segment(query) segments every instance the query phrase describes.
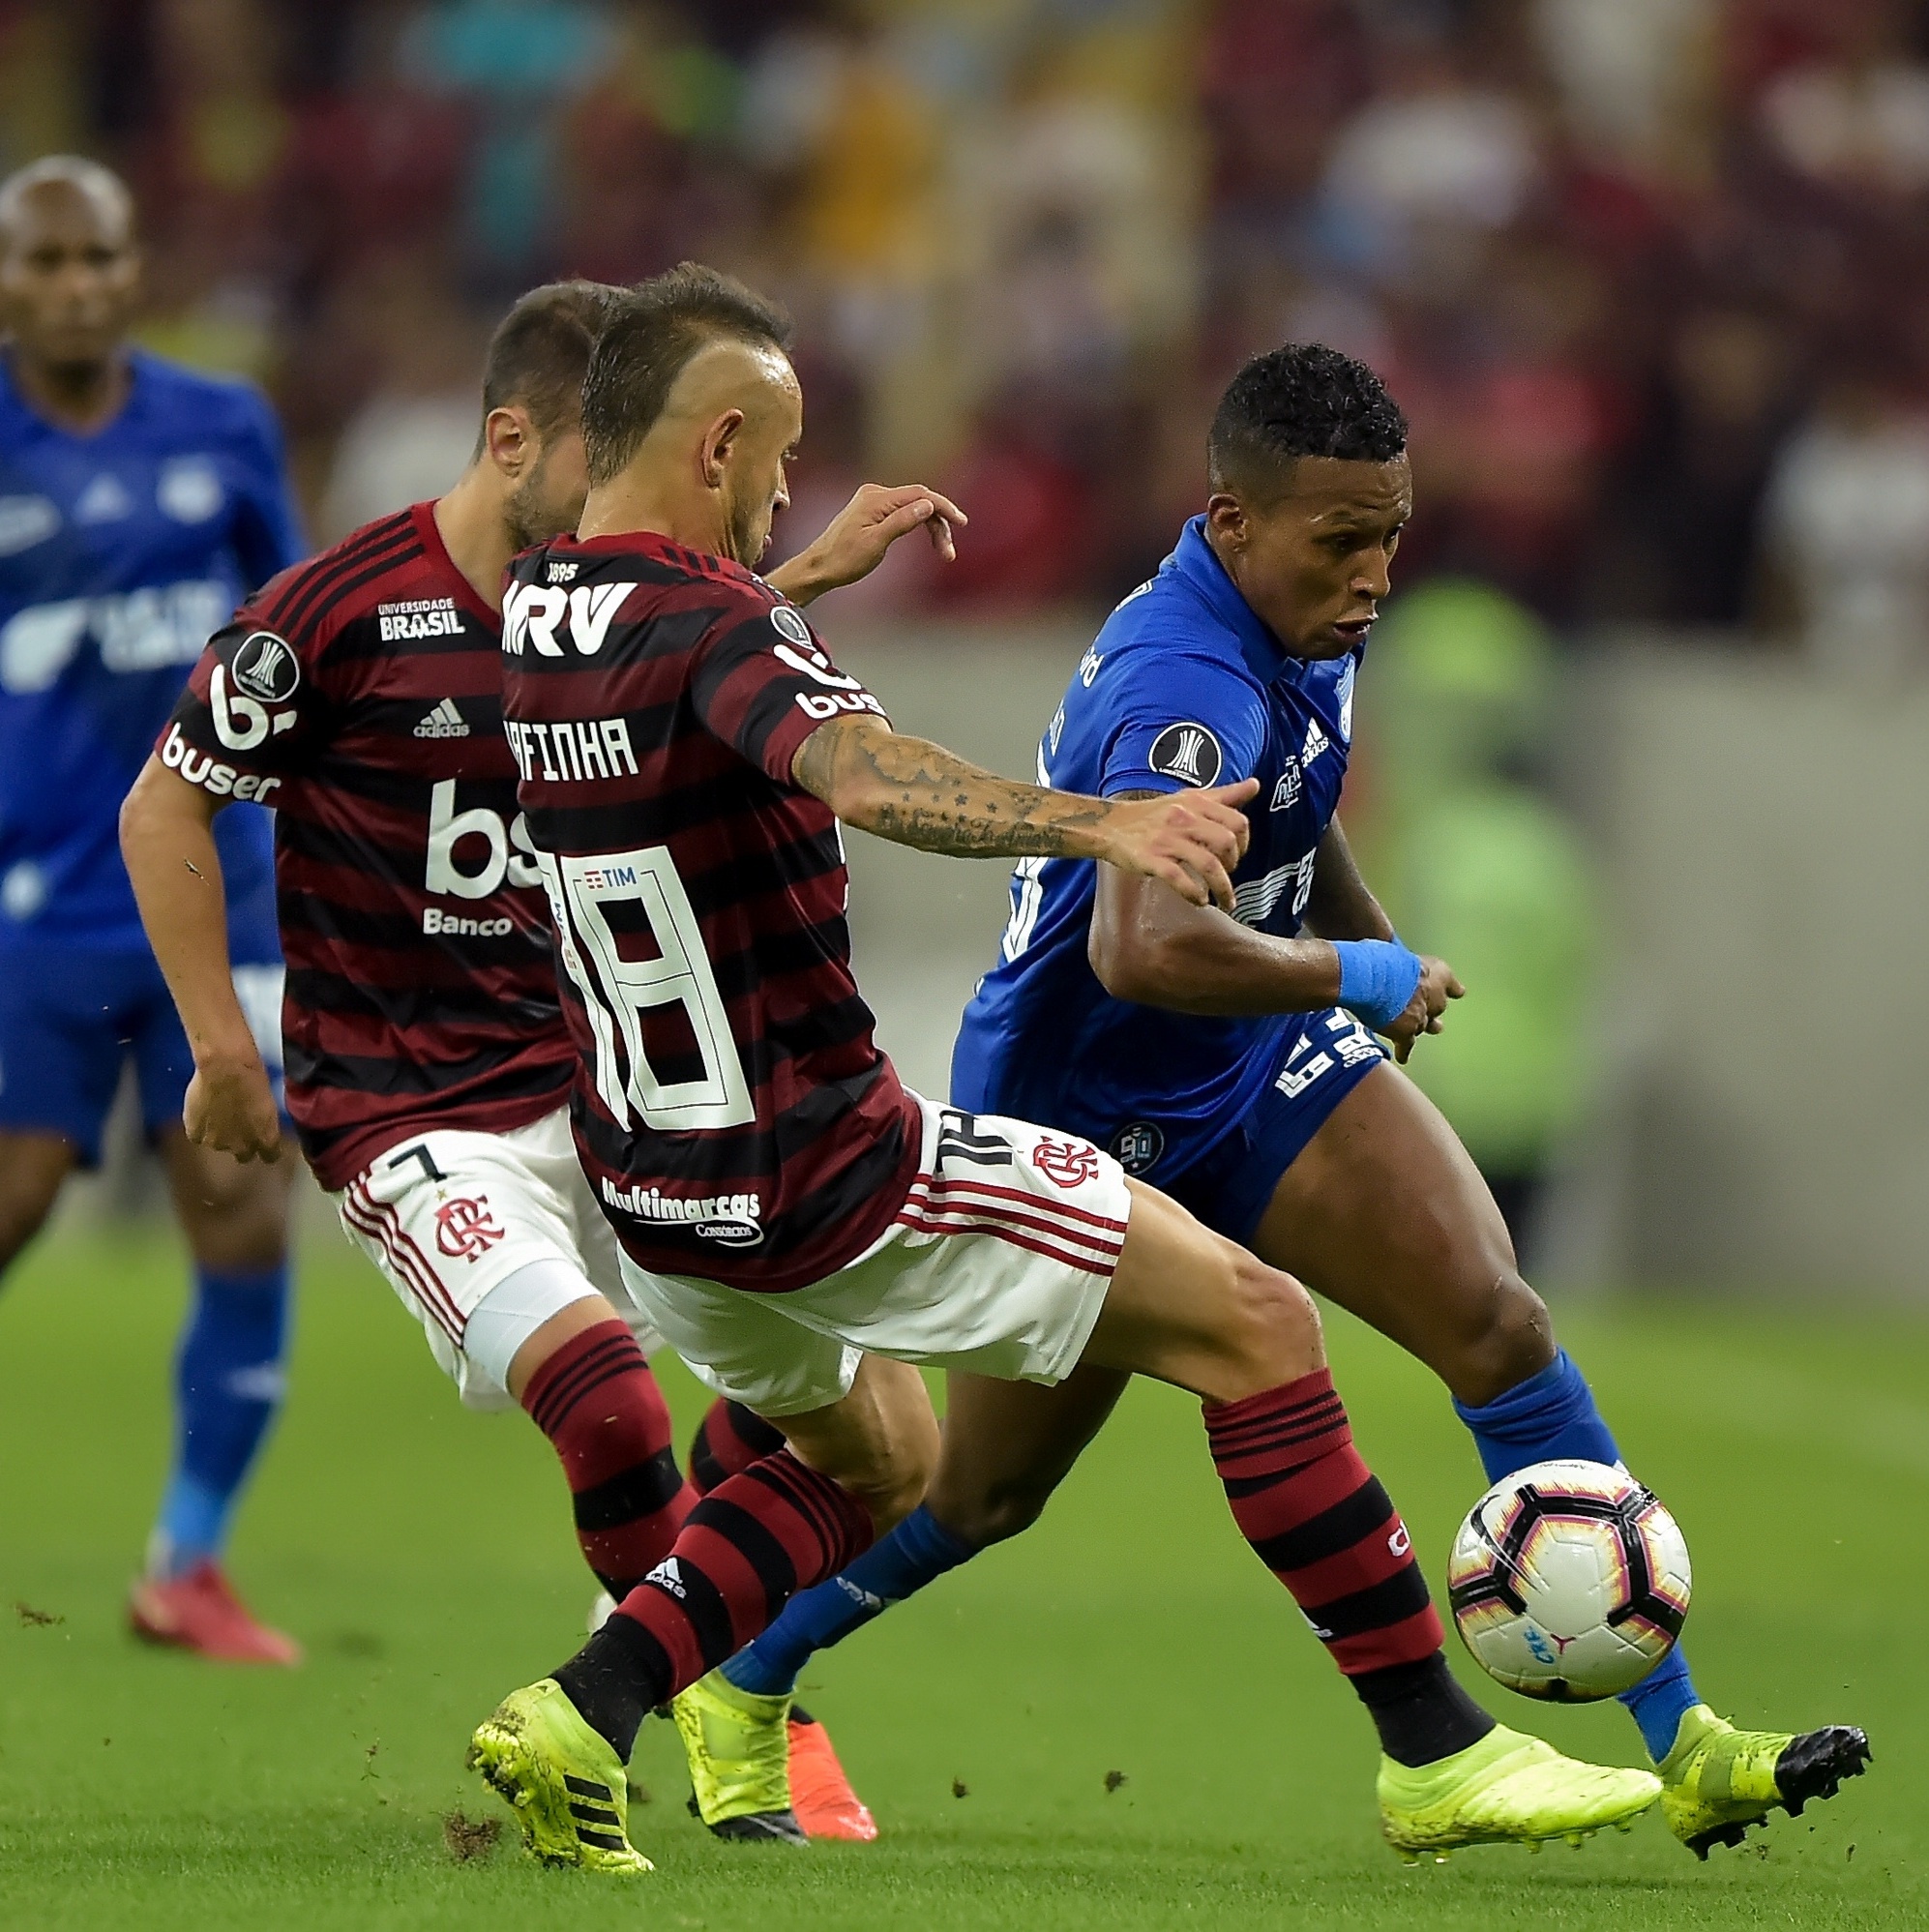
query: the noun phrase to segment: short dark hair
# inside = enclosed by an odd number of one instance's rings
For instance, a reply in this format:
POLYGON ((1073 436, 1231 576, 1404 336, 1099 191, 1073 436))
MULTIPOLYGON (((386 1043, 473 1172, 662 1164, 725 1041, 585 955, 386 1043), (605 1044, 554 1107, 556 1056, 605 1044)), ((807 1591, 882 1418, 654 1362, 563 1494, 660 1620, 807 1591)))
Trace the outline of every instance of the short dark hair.
POLYGON ((526 408, 539 434, 545 438, 578 419, 582 384, 596 341, 624 290, 582 279, 541 285, 520 296, 492 333, 486 357, 482 397, 484 413, 518 402, 526 408))
POLYGON ((628 290, 605 327, 592 355, 582 390, 582 420, 588 477, 592 485, 608 482, 626 466, 664 411, 677 376, 699 349, 720 337, 788 351, 792 328, 786 312, 735 279, 697 263, 687 261, 628 290))
POLYGON ((1408 423, 1378 374, 1364 364, 1321 343, 1293 343, 1255 356, 1240 368, 1222 397, 1207 438, 1208 469, 1212 488, 1249 490, 1264 497, 1283 486, 1293 460, 1306 456, 1382 462, 1403 455, 1408 440, 1408 423))

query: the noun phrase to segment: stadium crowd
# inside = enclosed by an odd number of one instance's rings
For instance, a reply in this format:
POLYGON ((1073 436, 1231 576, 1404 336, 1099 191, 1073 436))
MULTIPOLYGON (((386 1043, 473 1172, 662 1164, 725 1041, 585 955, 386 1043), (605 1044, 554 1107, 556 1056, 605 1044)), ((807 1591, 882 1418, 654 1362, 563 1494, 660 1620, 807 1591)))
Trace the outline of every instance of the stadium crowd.
POLYGON ((1929 631, 1929 438, 1918 413, 1929 372, 1929 79, 1922 7, 1892 0, 13 0, 0 9, 0 163, 76 145, 127 169, 147 212, 155 345, 264 380, 283 413, 317 536, 444 486, 468 454, 478 342, 507 294, 558 272, 629 280, 696 254, 782 293, 801 319, 813 405, 797 528, 870 467, 932 473, 974 509, 970 553, 941 577, 908 553, 865 592, 874 609, 1099 604, 1144 575, 1191 499, 1206 405, 1242 354, 1286 337, 1323 337, 1384 367, 1412 419, 1423 504, 1407 574, 1468 573, 1509 591, 1561 630, 1628 618, 1800 634, 1826 608, 1819 651, 1879 659, 1929 631))

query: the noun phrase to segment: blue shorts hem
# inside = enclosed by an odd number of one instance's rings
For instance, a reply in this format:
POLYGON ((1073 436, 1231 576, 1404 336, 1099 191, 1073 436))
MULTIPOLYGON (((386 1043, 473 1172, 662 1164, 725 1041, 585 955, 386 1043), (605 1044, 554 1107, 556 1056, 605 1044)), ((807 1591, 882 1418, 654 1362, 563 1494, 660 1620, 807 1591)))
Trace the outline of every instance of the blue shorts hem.
POLYGON ((1309 1016, 1286 1037, 1273 1078, 1257 1102, 1206 1154, 1168 1182, 1154 1171, 1145 1176, 1216 1232, 1248 1248, 1281 1178, 1353 1088, 1388 1056, 1379 1041, 1350 1013, 1335 1008, 1309 1016))

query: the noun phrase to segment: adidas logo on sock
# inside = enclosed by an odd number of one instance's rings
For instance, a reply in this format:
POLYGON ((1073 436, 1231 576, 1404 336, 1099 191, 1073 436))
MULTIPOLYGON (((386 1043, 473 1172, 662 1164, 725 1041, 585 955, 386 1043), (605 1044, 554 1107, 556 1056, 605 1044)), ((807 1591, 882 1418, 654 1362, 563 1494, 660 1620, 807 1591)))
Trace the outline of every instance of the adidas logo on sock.
POLYGON ((642 1579, 646 1585, 653 1584, 681 1601, 686 1600, 688 1594, 687 1586, 682 1578, 678 1561, 672 1555, 665 1559, 642 1579))
POLYGON ((413 734, 419 738, 459 738, 470 735, 470 728, 451 699, 446 697, 417 724, 413 734))

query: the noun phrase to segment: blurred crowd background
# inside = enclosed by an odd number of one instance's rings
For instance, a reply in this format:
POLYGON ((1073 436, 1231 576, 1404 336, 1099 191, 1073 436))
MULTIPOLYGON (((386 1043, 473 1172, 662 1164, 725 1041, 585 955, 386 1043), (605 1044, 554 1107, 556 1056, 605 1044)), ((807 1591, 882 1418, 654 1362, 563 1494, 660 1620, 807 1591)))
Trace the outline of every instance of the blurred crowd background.
MULTIPOLYGON (((1754 1249, 1662 1242, 1648 1270, 1776 1267, 1791 1252, 1769 1210, 1818 1137, 1853 1162, 1862 1079, 1837 1045, 1805 1103, 1838 1124, 1736 1157, 1782 1094, 1770 1067, 1714 1106, 1723 1067, 1690 1065, 1699 1028, 1723 1023, 1728 972, 1805 920, 1803 880, 1850 877, 1822 806, 1772 837, 1767 820, 1825 762, 1819 798, 1906 861, 1929 797, 1868 813, 1853 785, 1869 712, 1929 751, 1914 674, 1929 664, 1929 6, 1905 0, 0 0, 0 163, 77 147, 122 167, 141 200, 149 255, 148 342, 186 361, 252 375, 276 397, 315 539, 447 486, 472 448, 479 348, 508 297, 559 274, 629 281, 696 255, 780 294, 797 316, 809 422, 788 532, 808 537, 864 476, 922 479, 955 493, 974 520, 954 568, 908 547, 841 604, 837 624, 1031 626, 1005 690, 1043 653, 1035 731, 1078 628, 1152 570, 1202 497, 1202 433, 1219 388, 1243 356, 1290 338, 1330 341, 1379 367, 1412 419, 1418 510, 1372 663, 1349 821, 1408 938, 1452 956, 1479 996, 1415 1061, 1524 1225, 1541 1182, 1594 1123, 1593 1175, 1615 1172, 1630 1224, 1673 1186, 1681 1221, 1761 1222, 1754 1249), (1690 786, 1666 822, 1617 806, 1685 717, 1690 786), (1699 1010, 1637 908, 1703 929, 1699 1010), (1590 684, 1575 668, 1638 630, 1646 668, 1590 684), (1766 788, 1734 841, 1698 837, 1759 778, 1766 788), (1709 886, 1740 869, 1760 889, 1708 918, 1709 886), (1769 708, 1717 758, 1708 732, 1753 703, 1769 708)), ((1914 1190, 1929 1178, 1929 1130, 1903 1100, 1903 1168, 1852 1175, 1914 1190)), ((1865 892, 1877 931, 1910 938, 1882 859, 1865 892)), ((1851 1268, 1917 1277, 1897 1237, 1851 1268)), ((1641 1242, 1594 1243, 1599 1265, 1643 1272, 1641 1242)), ((1830 1211, 1796 1210, 1825 1258, 1830 1211)), ((1887 981, 1865 965, 1850 996, 1877 1000, 1887 981)), ((1837 1222, 1870 1221, 1831 1180, 1837 1222)))
POLYGON ((1413 419, 1422 501, 1408 574, 1472 573, 1561 628, 1624 617, 1750 627, 1848 656, 1884 655, 1926 625, 1929 451, 1917 411, 1929 382, 1929 83, 1922 7, 1900 0, 7 0, 0 8, 0 134, 10 164, 52 147, 85 147, 126 169, 146 210, 156 345, 266 381, 283 409, 318 537, 439 483, 467 445, 477 342, 507 295, 557 273, 630 280, 695 254, 783 294, 800 318, 813 417, 803 477, 815 503, 864 471, 923 472, 968 494, 981 519, 960 570, 902 570, 872 592, 879 604, 990 609, 1112 600, 1154 565, 1198 491, 1199 436, 1214 392, 1243 354, 1289 337, 1328 339, 1383 368, 1413 419))

